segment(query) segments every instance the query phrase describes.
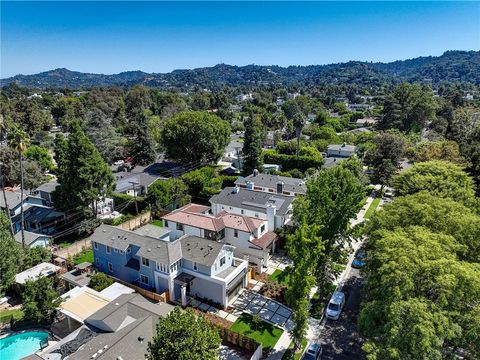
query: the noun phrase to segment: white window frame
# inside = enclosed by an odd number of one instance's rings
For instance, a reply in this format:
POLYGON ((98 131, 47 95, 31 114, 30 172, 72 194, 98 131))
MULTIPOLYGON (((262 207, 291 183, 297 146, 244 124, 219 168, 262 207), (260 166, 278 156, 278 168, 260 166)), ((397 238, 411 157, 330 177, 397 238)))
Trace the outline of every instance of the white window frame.
POLYGON ((140 275, 140 281, 142 284, 149 285, 149 277, 147 275, 141 274, 140 275), (146 279, 146 282, 143 280, 146 279))
POLYGON ((142 266, 146 267, 150 267, 150 260, 147 258, 143 257, 141 258, 142 260, 141 262, 142 266))
POLYGON ((106 246, 106 252, 107 254, 111 254, 111 247, 107 245, 106 246))
POLYGON ((94 245, 94 249, 97 250, 98 250, 98 244, 95 240, 93 243, 94 245))
POLYGON ((198 270, 197 262, 193 262, 193 268, 194 270, 198 270))
POLYGON ((108 263, 108 270, 109 272, 113 272, 113 264, 109 262, 108 263))
POLYGON ((224 255, 220 260, 220 266, 221 268, 224 264, 225 266, 226 261, 226 257, 224 255), (223 260, 223 265, 222 263, 223 260))

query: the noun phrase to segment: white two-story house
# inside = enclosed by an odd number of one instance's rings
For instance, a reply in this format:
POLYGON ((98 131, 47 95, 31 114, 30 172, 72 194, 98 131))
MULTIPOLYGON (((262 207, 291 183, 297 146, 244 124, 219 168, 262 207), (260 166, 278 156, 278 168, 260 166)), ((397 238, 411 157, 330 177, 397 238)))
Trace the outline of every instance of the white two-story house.
POLYGON ((210 198, 211 207, 213 215, 217 215, 224 211, 233 214, 242 215, 267 221, 269 231, 273 231, 285 225, 289 224, 292 219, 292 215, 294 196, 258 191, 246 188, 242 188, 238 187, 226 187, 220 193, 215 195, 210 198))
POLYGON ((263 272, 263 268, 267 267, 270 254, 275 251, 275 242, 277 238, 276 234, 272 231, 268 231, 268 221, 264 219, 230 213, 223 211, 215 215, 209 214, 209 208, 201 205, 189 204, 162 217, 165 222, 165 226, 170 230, 170 239, 172 240, 187 234, 193 235, 234 246, 236 256, 244 259, 248 259, 250 263, 256 265, 259 272, 263 272))

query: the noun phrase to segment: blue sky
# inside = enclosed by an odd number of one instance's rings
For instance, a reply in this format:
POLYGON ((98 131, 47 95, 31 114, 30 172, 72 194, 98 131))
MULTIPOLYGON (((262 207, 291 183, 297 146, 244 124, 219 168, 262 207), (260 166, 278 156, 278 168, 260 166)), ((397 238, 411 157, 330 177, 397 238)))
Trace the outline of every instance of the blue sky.
POLYGON ((270 65, 295 65, 322 64, 352 60, 387 61, 430 55, 440 55, 446 50, 480 50, 480 3, 473 2, 213 2, 9 2, 1 1, 1 78, 21 73, 29 74, 61 67, 78 71, 110 74, 130 70, 142 70, 148 72, 166 72, 177 69, 211 66, 220 63, 239 65, 253 64, 270 65))

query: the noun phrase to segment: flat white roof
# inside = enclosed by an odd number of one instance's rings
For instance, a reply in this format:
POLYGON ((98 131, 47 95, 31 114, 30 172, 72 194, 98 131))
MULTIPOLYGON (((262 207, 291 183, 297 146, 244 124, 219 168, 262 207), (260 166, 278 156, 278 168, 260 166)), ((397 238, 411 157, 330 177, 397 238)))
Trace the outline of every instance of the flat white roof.
POLYGON ((27 280, 35 280, 41 276, 50 276, 59 271, 61 268, 55 265, 50 263, 44 262, 22 272, 16 275, 15 279, 16 283, 21 284, 25 284, 27 280))
POLYGON ((114 283, 100 292, 100 295, 105 298, 109 299, 111 301, 123 294, 130 294, 135 292, 133 289, 119 283, 115 282, 114 283))

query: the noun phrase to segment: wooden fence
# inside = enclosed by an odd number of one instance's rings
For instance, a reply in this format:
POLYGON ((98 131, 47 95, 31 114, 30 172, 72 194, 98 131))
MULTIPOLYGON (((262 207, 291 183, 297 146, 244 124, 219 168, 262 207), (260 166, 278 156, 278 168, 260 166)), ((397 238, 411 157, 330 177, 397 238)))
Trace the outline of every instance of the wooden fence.
POLYGON ((168 291, 163 292, 165 293, 160 294, 144 289, 140 287, 127 282, 109 275, 106 276, 108 276, 114 281, 124 285, 131 288, 141 295, 154 301, 161 302, 169 302, 170 300, 168 291))
POLYGON ((140 214, 134 218, 123 223, 116 226, 124 230, 132 231, 148 223, 152 220, 152 215, 151 211, 147 211, 147 212, 140 214))
POLYGON ((253 352, 255 352, 261 345, 254 340, 246 336, 236 332, 234 332, 229 329, 218 326, 219 332, 222 339, 227 342, 253 352))

